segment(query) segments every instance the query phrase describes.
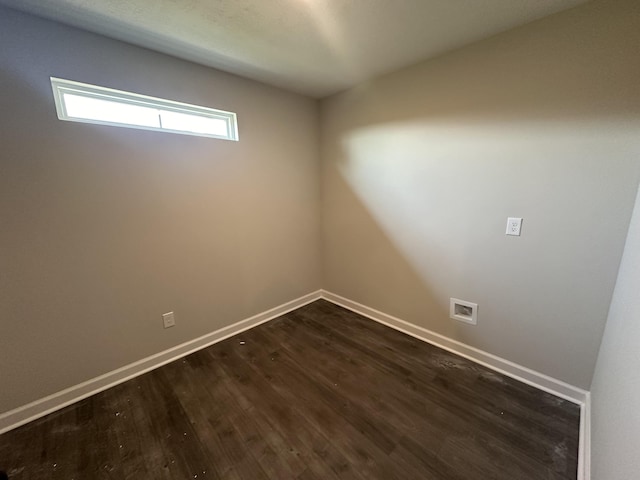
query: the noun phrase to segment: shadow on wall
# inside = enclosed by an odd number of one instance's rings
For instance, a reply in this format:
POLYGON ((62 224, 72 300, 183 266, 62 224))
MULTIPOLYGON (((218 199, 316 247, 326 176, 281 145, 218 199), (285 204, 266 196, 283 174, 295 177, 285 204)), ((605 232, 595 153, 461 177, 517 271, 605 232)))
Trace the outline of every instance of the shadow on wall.
POLYGON ((330 284, 330 290, 339 293, 348 293, 349 298, 356 300, 366 298, 368 292, 374 287, 378 295, 374 305, 383 305, 393 302, 395 293, 399 290, 403 292, 403 298, 410 300, 401 304, 395 314, 401 318, 411 318, 419 312, 412 310, 415 306, 426 306, 432 312, 438 312, 437 319, 447 314, 439 304, 434 294, 435 286, 428 284, 426 279, 419 275, 409 256, 403 254, 397 245, 395 237, 377 217, 375 209, 366 203, 342 177, 335 176, 333 190, 340 193, 325 200, 339 199, 338 204, 329 207, 338 214, 333 218, 331 235, 325 235, 324 249, 332 254, 325 256, 325 269, 330 272, 339 271, 330 284), (343 266, 357 264, 358 268, 345 268, 343 266))
POLYGON ((5 412, 246 318, 319 288, 318 256, 317 113, 315 101, 264 85, 0 7, 0 82, 2 86, 0 124, 0 302, 6 319, 0 339, 1 379, 0 412, 5 412), (240 120, 240 143, 193 136, 57 121, 49 75, 201 105, 233 110, 240 120), (161 326, 160 314, 175 310, 178 326, 166 332, 161 326))
POLYGON ((640 43, 640 10, 633 2, 593 2, 382 78, 327 100, 324 105, 325 205, 325 230, 341 232, 338 237, 326 232, 326 287, 425 327, 585 388, 589 386, 640 174, 640 92, 635 79, 640 78, 640 67, 634 46, 640 43), (448 319, 449 296, 479 303, 479 327, 459 325, 448 319), (507 216, 524 217, 522 237, 504 236, 507 216), (396 262, 402 265, 400 277, 388 278, 386 271, 396 262), (350 269, 367 278, 344 280, 350 269), (371 273, 370 262, 388 266, 371 273), (572 357, 576 366, 559 360, 572 357))
MULTIPOLYGON (((46 387, 41 396, 68 386, 70 368, 67 362, 72 352, 84 361, 73 361, 73 368, 82 372, 82 380, 97 375, 90 369, 93 359, 106 357, 118 367, 124 349, 132 360, 151 353, 149 305, 157 305, 164 298, 175 298, 176 283, 189 284, 189 296, 212 304, 211 279, 244 236, 228 216, 217 216, 209 206, 229 202, 241 167, 230 161, 211 162, 211 155, 223 156, 225 147, 212 147, 193 137, 57 121, 47 68, 34 65, 32 70, 0 71, 5 96, 2 100, 3 111, 13 113, 0 116, 3 152, 0 158, 0 302, 11 321, 0 336, 3 384, 15 386, 4 391, 0 412, 25 403, 21 388, 46 387), (140 329, 139 337, 121 334, 123 323, 132 330, 140 329), (25 382, 25 368, 32 368, 32 382, 25 382), (209 178, 216 178, 222 187, 212 189, 209 178), (56 373, 39 377, 46 365, 56 373), (218 232, 222 223, 228 235, 218 232), (218 254, 211 254, 215 240, 218 254)), ((244 282, 238 267, 227 274, 220 295, 231 296, 233 287, 244 282)))

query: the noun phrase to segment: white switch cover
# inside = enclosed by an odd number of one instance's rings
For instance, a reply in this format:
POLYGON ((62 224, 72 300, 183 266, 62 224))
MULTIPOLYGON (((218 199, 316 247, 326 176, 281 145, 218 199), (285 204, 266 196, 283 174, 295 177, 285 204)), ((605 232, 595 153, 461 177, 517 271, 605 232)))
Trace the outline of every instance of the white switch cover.
POLYGON ((164 327, 165 329, 171 327, 175 326, 175 319, 174 312, 169 312, 162 315, 164 327))
POLYGON ((506 235, 520 236, 522 222, 522 218, 509 217, 507 222, 506 235))

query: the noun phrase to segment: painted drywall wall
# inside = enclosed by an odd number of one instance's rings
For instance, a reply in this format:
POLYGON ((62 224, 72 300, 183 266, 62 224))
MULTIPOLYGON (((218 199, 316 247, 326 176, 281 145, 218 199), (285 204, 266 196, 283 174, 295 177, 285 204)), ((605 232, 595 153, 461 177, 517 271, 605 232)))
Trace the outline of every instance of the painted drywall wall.
POLYGON ((318 125, 317 101, 173 58, 9 10, 0 9, 0 285, 0 413, 287 302, 320 287, 318 125), (239 142, 58 121, 48 76, 58 77, 238 112, 239 142), (175 311, 177 326, 163 330, 161 313, 175 311))
POLYGON ((640 191, 636 202, 610 310, 599 354, 591 390, 592 406, 591 450, 592 454, 591 468, 593 480, 625 480, 637 477, 640 470, 640 459, 637 453, 640 442, 640 411, 637 406, 640 395, 640 356, 637 349, 640 344, 640 240, 640 191))
POLYGON ((626 1, 595 1, 370 82, 323 101, 321 111, 323 175, 323 288, 582 388, 589 388, 624 243, 640 173, 640 63, 636 48, 640 43, 640 2, 626 1), (479 304, 477 327, 448 319, 450 296, 479 304), (509 216, 524 218, 521 237, 504 236, 509 216))

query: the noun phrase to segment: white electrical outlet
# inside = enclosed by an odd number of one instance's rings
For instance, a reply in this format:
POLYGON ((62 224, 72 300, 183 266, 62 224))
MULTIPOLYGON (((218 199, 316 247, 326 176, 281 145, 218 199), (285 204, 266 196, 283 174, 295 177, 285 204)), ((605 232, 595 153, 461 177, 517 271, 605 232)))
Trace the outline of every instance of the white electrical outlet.
POLYGON ((506 235, 516 236, 520 236, 521 232, 521 228, 523 219, 521 218, 509 217, 507 222, 506 235))
POLYGON ((169 312, 162 315, 164 327, 165 329, 168 328, 175 326, 175 317, 174 312, 169 312))

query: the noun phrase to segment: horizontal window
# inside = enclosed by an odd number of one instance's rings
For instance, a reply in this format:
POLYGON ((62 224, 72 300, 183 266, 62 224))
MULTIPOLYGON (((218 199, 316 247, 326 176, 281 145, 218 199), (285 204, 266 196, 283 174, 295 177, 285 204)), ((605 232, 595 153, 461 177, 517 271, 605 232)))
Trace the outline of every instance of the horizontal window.
POLYGON ((63 120, 160 131, 183 134, 203 136, 238 141, 236 113, 193 105, 87 84, 51 77, 58 118, 63 120))

